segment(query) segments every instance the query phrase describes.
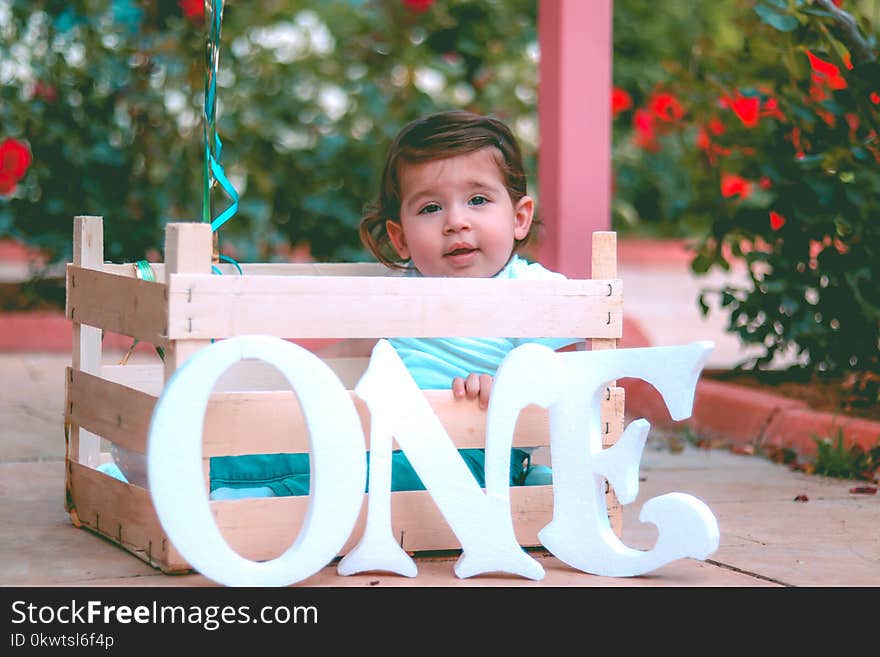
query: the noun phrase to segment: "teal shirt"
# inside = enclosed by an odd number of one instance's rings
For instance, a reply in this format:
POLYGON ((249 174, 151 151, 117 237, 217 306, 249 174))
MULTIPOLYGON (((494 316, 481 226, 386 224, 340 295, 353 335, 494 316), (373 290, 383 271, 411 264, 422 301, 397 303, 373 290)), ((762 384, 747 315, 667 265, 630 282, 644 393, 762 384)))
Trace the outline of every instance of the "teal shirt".
MULTIPOLYGON (((390 338, 389 342, 395 349, 420 389, 450 389, 454 377, 466 377, 471 373, 494 375, 503 360, 510 351, 521 344, 530 343, 544 344, 554 350, 578 342, 575 338, 416 338, 390 338)), ((536 263, 530 263, 515 254, 508 263, 494 278, 511 279, 565 279, 564 275, 551 271, 536 263)), ((422 276, 417 270, 411 268, 407 275, 422 276)))

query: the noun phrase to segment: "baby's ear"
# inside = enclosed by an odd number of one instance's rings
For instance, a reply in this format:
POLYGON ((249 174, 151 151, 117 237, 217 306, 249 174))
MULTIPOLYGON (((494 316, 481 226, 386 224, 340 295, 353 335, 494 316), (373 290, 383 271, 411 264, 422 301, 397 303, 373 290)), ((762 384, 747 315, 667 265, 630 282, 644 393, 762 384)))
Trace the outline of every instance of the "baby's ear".
POLYGON ((410 253, 406 243, 405 237, 401 223, 390 219, 386 221, 386 230, 395 249, 402 260, 406 260, 410 258, 410 253))
POLYGON ((514 236, 516 240, 523 240, 529 234, 534 214, 534 200, 529 196, 524 196, 515 204, 514 227, 514 236))

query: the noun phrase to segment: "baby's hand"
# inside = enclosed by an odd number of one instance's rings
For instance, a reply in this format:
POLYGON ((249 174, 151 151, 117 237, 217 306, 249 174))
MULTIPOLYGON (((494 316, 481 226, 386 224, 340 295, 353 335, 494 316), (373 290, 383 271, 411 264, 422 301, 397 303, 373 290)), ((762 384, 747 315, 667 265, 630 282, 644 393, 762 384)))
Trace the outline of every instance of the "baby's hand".
POLYGON ((493 381, 493 377, 486 374, 481 374, 471 373, 466 379, 459 377, 455 377, 452 382, 452 390, 455 398, 458 399, 466 398, 472 400, 479 398, 479 402, 480 408, 484 409, 488 407, 489 399, 493 381))

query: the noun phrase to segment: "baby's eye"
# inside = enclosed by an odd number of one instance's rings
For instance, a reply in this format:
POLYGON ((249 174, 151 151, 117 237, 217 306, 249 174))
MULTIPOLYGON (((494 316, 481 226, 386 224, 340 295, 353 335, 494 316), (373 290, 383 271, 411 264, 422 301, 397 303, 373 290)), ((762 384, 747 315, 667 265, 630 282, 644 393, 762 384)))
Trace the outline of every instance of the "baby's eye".
POLYGON ((440 211, 440 207, 439 204, 433 203, 429 203, 419 210, 419 214, 425 214, 434 213, 440 211))
POLYGON ((477 195, 470 199, 469 203, 472 205, 482 205, 490 201, 484 196, 480 195, 477 195))

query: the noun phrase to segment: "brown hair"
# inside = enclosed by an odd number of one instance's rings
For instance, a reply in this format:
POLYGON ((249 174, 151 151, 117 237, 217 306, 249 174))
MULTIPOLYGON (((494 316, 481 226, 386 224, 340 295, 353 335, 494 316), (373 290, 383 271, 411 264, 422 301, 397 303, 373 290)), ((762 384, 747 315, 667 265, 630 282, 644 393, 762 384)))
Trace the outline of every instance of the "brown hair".
MULTIPOLYGON (((432 114, 408 123, 393 140, 387 153, 381 178, 379 198, 367 205, 360 222, 360 240, 381 263, 393 268, 402 268, 403 264, 392 244, 386 229, 386 220, 400 222, 400 168, 402 163, 420 163, 469 153, 487 147, 496 149, 496 159, 510 197, 514 205, 527 193, 527 181, 520 149, 515 137, 507 126, 497 119, 460 110, 451 110, 432 114)), ((528 235, 515 243, 514 250, 526 243, 532 234, 531 229, 528 235)))

